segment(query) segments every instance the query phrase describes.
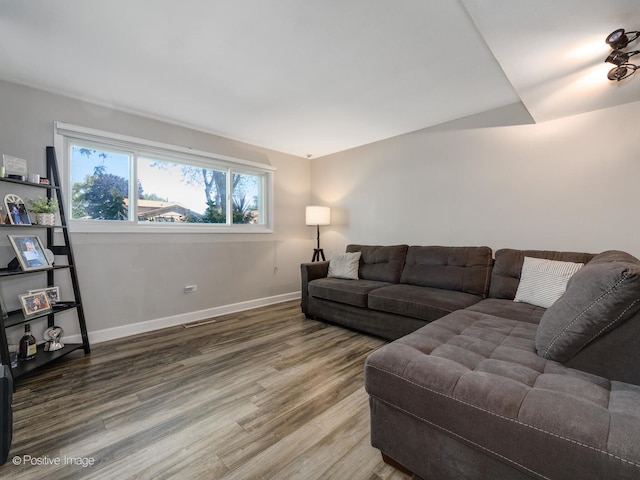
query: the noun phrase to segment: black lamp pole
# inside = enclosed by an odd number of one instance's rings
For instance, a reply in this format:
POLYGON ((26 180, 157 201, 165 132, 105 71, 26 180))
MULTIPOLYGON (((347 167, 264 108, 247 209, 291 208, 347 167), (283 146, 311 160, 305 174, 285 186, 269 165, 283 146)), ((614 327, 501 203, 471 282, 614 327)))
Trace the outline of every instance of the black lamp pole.
POLYGON ((326 261, 323 249, 320 248, 320 236, 319 225, 317 225, 317 248, 314 249, 313 257, 312 258, 312 262, 320 261, 320 256, 322 259, 322 261, 326 261))

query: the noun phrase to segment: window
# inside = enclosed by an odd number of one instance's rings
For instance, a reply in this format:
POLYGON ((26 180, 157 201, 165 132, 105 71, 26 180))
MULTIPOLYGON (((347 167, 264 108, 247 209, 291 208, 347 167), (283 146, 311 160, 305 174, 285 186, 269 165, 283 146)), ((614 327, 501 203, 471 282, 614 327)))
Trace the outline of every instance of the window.
POLYGON ((159 230, 192 231, 272 232, 272 189, 274 167, 144 140, 74 126, 56 122, 56 147, 59 152, 64 152, 65 192, 69 192, 68 207, 70 222, 74 230, 87 231, 159 230))

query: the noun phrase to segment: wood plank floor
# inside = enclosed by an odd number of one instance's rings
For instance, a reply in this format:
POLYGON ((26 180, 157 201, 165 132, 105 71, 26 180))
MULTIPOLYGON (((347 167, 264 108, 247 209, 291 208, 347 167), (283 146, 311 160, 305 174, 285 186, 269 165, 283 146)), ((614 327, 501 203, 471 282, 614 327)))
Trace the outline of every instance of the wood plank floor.
POLYGON ((213 322, 188 328, 181 326, 94 345, 90 356, 74 353, 30 377, 19 379, 14 399, 14 438, 8 462, 0 468, 0 478, 23 479, 132 479, 280 479, 397 480, 411 478, 383 463, 379 452, 369 445, 369 402, 363 386, 363 364, 367 355, 384 344, 383 340, 304 318, 296 301, 220 317, 213 322))

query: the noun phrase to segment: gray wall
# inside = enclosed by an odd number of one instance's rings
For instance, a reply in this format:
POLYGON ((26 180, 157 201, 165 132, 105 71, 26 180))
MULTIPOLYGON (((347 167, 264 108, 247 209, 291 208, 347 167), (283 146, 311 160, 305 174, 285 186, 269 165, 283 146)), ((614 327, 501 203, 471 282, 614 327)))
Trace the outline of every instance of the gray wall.
MULTIPOLYGON (((310 259, 315 231, 304 225, 304 207, 310 200, 310 161, 223 138, 14 84, 0 81, 0 152, 29 160, 29 170, 44 173, 45 146, 53 144, 53 122, 57 120, 83 126, 162 142, 273 165, 277 168, 274 179, 275 201, 275 234, 119 234, 71 233, 76 258, 89 330, 94 341, 111 338, 293 297, 299 290, 299 264, 310 259), (188 284, 198 284, 198 292, 183 294, 183 287, 188 284)), ((0 292, 10 306, 17 308, 17 294, 30 287, 30 281, 0 282, 0 292)), ((5 238, 0 238, 0 263, 11 259, 11 251, 5 238)), ((75 334, 74 318, 60 318, 69 336, 75 334)), ((45 325, 32 325, 39 339, 45 325)), ((12 336, 21 334, 17 328, 12 336)))
MULTIPOLYGON (((569 250, 597 252, 615 248, 640 256, 637 180, 640 176, 636 131, 640 102, 535 125, 520 104, 310 161, 76 100, 0 81, 0 152, 28 159, 32 169, 44 169, 44 147, 53 143, 53 120, 61 121, 274 165, 278 169, 275 176, 275 233, 259 235, 215 234, 72 234, 89 326, 95 341, 112 338, 295 296, 299 289, 299 263, 309 260, 315 237, 314 228, 304 226, 304 206, 311 202, 332 206, 332 226, 322 227, 322 243, 326 253, 343 251, 346 243, 488 245, 495 249, 506 247, 569 250), (198 283, 198 293, 182 294, 183 285, 198 283)), ((11 304, 31 284, 18 282, 10 288, 0 283, 0 292, 11 304)), ((0 262, 8 261, 10 249, 6 240, 0 239, 0 262)), ((63 326, 73 335, 73 318, 65 318, 63 326)))
POLYGON ((506 247, 598 252, 609 249, 621 249, 640 257, 640 197, 638 193, 640 162, 637 133, 640 102, 538 124, 526 124, 528 115, 520 104, 321 158, 312 161, 312 201, 332 206, 333 224, 324 236, 326 250, 343 251, 347 243, 391 244, 402 243, 425 245, 487 245, 495 249, 506 247))

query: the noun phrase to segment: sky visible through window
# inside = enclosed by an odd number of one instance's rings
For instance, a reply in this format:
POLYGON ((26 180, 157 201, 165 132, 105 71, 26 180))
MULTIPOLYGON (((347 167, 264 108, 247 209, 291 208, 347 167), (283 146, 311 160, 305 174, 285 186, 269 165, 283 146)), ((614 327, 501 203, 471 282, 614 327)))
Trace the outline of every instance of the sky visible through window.
MULTIPOLYGON (((199 214, 203 214, 207 207, 204 186, 201 175, 193 176, 191 183, 183 173, 184 165, 139 157, 138 162, 138 176, 145 196, 154 195, 159 199, 172 203, 179 204, 199 214)), ((90 150, 91 154, 88 156, 81 153, 83 147, 73 146, 71 150, 71 180, 73 184, 86 182, 86 177, 94 174, 95 168, 102 165, 106 167, 104 173, 118 176, 130 180, 131 176, 130 155, 94 150, 90 150)), ((259 194, 257 185, 252 185, 246 192, 250 200, 259 194)))

